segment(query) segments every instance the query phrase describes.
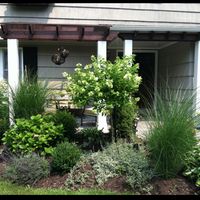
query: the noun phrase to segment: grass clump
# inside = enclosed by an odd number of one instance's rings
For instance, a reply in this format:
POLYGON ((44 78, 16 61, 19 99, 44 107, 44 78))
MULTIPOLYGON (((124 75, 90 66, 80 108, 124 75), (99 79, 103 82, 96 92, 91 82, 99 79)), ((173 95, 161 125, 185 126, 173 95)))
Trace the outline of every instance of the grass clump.
POLYGON ((12 91, 13 105, 14 115, 15 119, 18 118, 23 118, 28 119, 32 116, 34 115, 41 114, 44 112, 47 101, 48 93, 48 89, 44 83, 42 82, 34 81, 30 81, 26 78, 20 82, 18 87, 16 90, 12 91))
POLYGON ((179 173, 182 168, 184 164, 184 157, 187 152, 191 150, 195 143, 195 125, 198 121, 195 114, 194 99, 195 101, 195 93, 188 94, 188 93, 180 88, 175 91, 167 87, 167 88, 164 94, 156 94, 157 104, 156 108, 152 106, 148 110, 148 115, 150 122, 149 124, 150 128, 149 134, 147 138, 147 144, 149 152, 150 157, 153 165, 155 166, 155 170, 160 177, 167 178, 175 177, 179 173))

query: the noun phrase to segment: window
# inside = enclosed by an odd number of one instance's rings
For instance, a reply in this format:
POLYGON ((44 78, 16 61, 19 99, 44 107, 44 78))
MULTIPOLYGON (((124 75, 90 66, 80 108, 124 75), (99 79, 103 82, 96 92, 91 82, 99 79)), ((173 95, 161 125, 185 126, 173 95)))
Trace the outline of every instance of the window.
MULTIPOLYGON (((0 69, 1 67, 0 71, 2 71, 2 75, 1 75, 3 79, 8 80, 8 69, 7 54, 7 50, 6 48, 2 48, 0 51, 0 69)), ((23 54, 22 49, 19 49, 19 79, 21 79, 23 75, 23 65, 22 60, 23 54)))

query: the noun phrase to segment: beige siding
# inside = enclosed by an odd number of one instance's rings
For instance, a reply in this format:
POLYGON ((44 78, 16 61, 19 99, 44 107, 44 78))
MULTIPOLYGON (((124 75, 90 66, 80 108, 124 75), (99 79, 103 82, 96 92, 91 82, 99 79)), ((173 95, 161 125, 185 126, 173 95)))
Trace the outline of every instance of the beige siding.
POLYGON ((129 3, 131 4, 123 3, 110 4, 104 3, 91 4, 87 3, 61 3, 49 4, 49 6, 43 9, 36 7, 31 6, 27 7, 22 7, 8 4, 4 3, 0 3, 0 22, 26 22, 31 23, 74 24, 104 24, 113 25, 112 29, 117 30, 135 30, 139 29, 164 30, 176 30, 180 31, 181 29, 185 30, 194 31, 198 31, 200 26, 200 4, 170 4, 160 3, 156 4, 146 3, 129 3))
POLYGON ((183 89, 184 89, 188 90, 193 88, 194 66, 194 43, 193 43, 182 42, 178 43, 163 49, 159 51, 159 55, 158 60, 159 58, 158 69, 158 88, 162 83, 167 81, 170 87, 174 89, 176 89, 181 85, 183 89))
POLYGON ((52 87, 60 88, 62 85, 62 80, 64 80, 62 74, 64 72, 72 73, 73 72, 75 68, 77 63, 80 63, 84 65, 90 63, 90 58, 91 54, 96 55, 96 46, 72 46, 68 45, 63 47, 65 47, 70 51, 69 55, 66 59, 65 63, 61 65, 56 65, 51 61, 51 57, 56 50, 55 46, 48 45, 50 46, 39 46, 38 49, 38 78, 41 80, 46 80, 50 85, 52 87))

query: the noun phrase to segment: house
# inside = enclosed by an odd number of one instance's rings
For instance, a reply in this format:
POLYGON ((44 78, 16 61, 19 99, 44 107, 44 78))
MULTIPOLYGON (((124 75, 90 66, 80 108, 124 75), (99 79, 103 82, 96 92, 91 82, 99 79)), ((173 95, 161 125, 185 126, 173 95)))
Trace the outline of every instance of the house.
MULTIPOLYGON (((176 90, 181 83, 184 90, 192 90, 200 87, 200 4, 196 3, 189 4, 167 3, 57 3, 31 3, 27 4, 11 3, 0 3, 0 79, 6 78, 12 87, 16 87, 20 78, 23 77, 25 68, 38 76, 38 80, 46 80, 50 83, 56 83, 58 91, 62 86, 62 72, 73 72, 77 63, 85 64, 89 62, 92 54, 112 60, 117 56, 136 54, 136 61, 140 63, 140 70, 139 72, 143 79, 143 84, 140 89, 145 96, 145 87, 148 87, 152 94, 157 90, 161 82, 168 80, 169 86, 176 90), (52 62, 51 57, 59 47, 63 47, 69 50, 69 54, 64 63, 59 66, 52 62)), ((104 117, 99 117, 99 124, 103 123, 102 127, 106 126, 104 117)), ((200 99, 200 91, 197 94, 197 100, 200 99)), ((141 107, 145 106, 141 103, 141 107)))

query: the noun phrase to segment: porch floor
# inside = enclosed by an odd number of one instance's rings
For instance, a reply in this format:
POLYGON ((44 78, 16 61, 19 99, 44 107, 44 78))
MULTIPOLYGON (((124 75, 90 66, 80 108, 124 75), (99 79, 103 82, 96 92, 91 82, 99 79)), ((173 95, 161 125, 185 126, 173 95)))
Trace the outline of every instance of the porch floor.
MULTIPOLYGON (((137 136, 142 139, 146 139, 145 138, 148 132, 148 121, 140 120, 139 120, 137 124, 136 131, 137 129, 136 134, 137 136)), ((78 125, 79 123, 79 127, 78 129, 80 130, 84 128, 95 127, 96 124, 94 118, 89 116, 85 117, 84 116, 83 124, 84 125, 80 126, 80 120, 81 122, 80 118, 76 118, 78 125)), ((200 130, 198 130, 196 134, 197 139, 200 140, 200 130)), ((110 125, 107 126, 110 128, 110 125)))

